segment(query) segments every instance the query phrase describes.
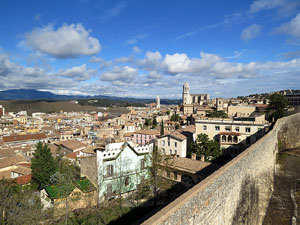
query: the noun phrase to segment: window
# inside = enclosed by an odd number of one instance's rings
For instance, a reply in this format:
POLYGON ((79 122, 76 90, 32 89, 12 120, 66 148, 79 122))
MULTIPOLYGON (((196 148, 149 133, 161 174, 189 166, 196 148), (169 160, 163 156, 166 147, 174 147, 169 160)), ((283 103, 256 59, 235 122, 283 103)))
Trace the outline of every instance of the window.
POLYGON ((207 130, 207 126, 205 125, 203 125, 203 130, 207 130))
POLYGON ((177 155, 177 150, 174 150, 174 155, 177 155))
POLYGON ((170 146, 170 140, 168 140, 168 146, 170 146))
POLYGON ((113 165, 108 165, 107 168, 107 176, 109 177, 113 176, 114 171, 113 170, 113 165))
POLYGON ((215 130, 218 131, 220 130, 220 126, 215 126, 215 130))
POLYGON ((239 132, 240 130, 240 128, 239 127, 235 127, 235 131, 239 132))
POLYGON ((143 159, 141 159, 141 170, 144 170, 145 168, 145 160, 143 159))
POLYGON ((248 134, 249 133, 251 132, 251 128, 250 127, 246 127, 245 130, 248 134))
POLYGON ((166 149, 162 148, 162 153, 165 154, 165 150, 166 149))
POLYGON ((177 180, 177 172, 175 171, 173 172, 174 176, 174 179, 177 180))
POLYGON ((129 185, 130 177, 127 176, 124 181, 125 186, 128 186, 129 185))
POLYGON ((165 146, 165 141, 163 139, 162 144, 162 146, 165 146))
POLYGON ((177 142, 174 142, 174 146, 177 147, 177 142))
POLYGON ((172 150, 170 148, 170 155, 172 155, 172 150))
POLYGON ((226 126, 225 129, 225 131, 229 131, 230 132, 231 131, 231 127, 230 126, 226 126))

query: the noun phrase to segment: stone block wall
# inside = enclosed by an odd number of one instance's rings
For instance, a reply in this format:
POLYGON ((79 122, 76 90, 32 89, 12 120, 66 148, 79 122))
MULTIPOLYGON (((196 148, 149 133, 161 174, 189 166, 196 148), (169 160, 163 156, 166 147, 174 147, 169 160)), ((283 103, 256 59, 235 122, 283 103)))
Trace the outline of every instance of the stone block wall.
POLYGON ((300 128, 300 114, 296 114, 291 116, 278 120, 273 129, 266 135, 231 161, 201 182, 182 195, 144 222, 143 224, 162 224, 166 225, 181 224, 185 225, 190 224, 216 225, 257 224, 262 224, 263 219, 272 193, 277 150, 278 150, 278 138, 281 138, 285 146, 290 146, 295 147, 300 146, 300 132, 298 132, 300 128))

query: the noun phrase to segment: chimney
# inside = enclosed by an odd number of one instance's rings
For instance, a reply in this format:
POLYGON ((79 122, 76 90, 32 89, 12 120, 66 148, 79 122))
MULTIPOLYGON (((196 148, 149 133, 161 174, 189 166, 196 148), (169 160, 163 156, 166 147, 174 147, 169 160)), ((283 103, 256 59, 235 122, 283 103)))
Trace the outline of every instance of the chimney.
POLYGON ((192 160, 196 160, 196 154, 194 153, 192 153, 192 157, 191 155, 192 160))
POLYGON ((204 155, 201 155, 201 161, 204 162, 205 160, 205 159, 204 155))

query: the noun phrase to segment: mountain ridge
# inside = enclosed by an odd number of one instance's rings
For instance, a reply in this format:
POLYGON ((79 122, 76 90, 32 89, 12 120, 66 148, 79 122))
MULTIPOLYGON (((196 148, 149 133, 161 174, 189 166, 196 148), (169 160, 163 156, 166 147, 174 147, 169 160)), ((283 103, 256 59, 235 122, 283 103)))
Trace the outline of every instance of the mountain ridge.
MULTIPOLYGON (((9 89, 11 90, 0 91, 0 100, 55 100, 69 100, 90 99, 107 99, 119 101, 138 102, 148 103, 156 101, 154 99, 126 97, 119 97, 100 95, 94 96, 72 95, 63 95, 55 94, 51 92, 47 91, 41 91, 33 89, 9 89)), ((182 100, 174 99, 161 99, 161 104, 179 104, 182 100)))

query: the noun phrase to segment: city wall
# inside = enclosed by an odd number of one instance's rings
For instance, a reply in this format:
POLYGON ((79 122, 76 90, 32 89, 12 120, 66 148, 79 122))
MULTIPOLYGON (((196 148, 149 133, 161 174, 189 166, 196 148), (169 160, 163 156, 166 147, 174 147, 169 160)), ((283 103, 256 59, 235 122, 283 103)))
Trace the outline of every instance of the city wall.
POLYGON ((249 224, 262 224, 263 219, 273 190, 273 181, 275 170, 276 156, 279 144, 283 148, 292 148, 300 146, 300 113, 278 120, 274 127, 271 131, 258 141, 221 168, 159 211, 143 223, 148 225, 159 224, 163 225, 184 224, 222 225, 249 224))

